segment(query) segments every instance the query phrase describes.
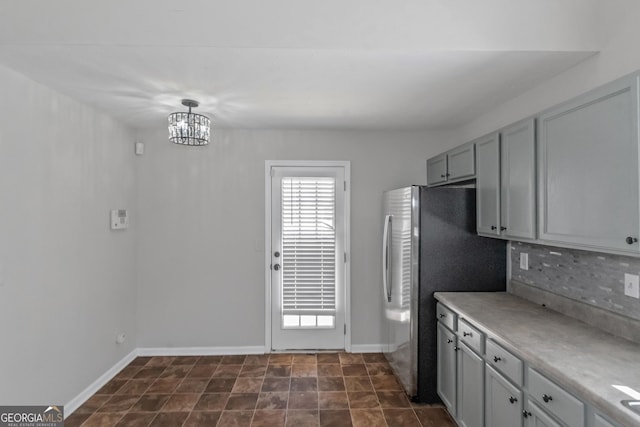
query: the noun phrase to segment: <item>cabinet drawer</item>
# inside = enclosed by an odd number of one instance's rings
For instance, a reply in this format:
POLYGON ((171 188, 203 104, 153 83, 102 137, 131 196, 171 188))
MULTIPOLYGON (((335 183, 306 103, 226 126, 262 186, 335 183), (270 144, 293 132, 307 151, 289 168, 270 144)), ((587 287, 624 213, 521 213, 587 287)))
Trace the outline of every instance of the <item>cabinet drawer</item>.
POLYGON ((437 303, 436 309, 436 313, 437 319, 452 331, 456 331, 456 326, 457 315, 446 307, 439 303, 437 303))
POLYGON ((459 338, 478 353, 482 355, 484 352, 484 334, 461 318, 458 322, 458 334, 459 338))
POLYGON ((530 396, 534 399, 544 408, 556 416, 570 427, 580 427, 584 426, 584 404, 579 400, 551 381, 533 369, 528 368, 529 380, 528 388, 530 396))
POLYGON ((486 341, 486 362, 501 372, 516 385, 521 387, 523 383, 523 364, 521 360, 490 339, 486 341))

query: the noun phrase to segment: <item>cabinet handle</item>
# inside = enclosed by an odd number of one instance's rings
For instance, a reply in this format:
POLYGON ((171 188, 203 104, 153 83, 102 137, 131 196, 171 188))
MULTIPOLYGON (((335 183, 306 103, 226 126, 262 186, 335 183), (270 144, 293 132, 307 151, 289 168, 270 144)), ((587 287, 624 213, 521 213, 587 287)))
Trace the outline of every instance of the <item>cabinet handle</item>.
POLYGON ((470 336, 472 336, 472 333, 470 332, 463 332, 463 336, 465 337, 470 336))
POLYGON ((441 174, 440 177, 442 178, 446 178, 446 175, 445 174, 441 174))
POLYGON ((453 340, 449 339, 447 339, 447 343, 449 344, 453 342, 453 340))
POLYGON ((446 177, 449 177, 451 174, 450 173, 446 173, 446 177))
POLYGON ((442 313, 440 314, 439 315, 440 318, 445 318, 446 316, 446 314, 444 313, 442 313))
POLYGON ((453 348, 454 351, 458 351, 459 349, 459 347, 455 346, 453 348))
POLYGON ((503 231, 507 230, 507 227, 502 226, 501 225, 500 230, 503 231))
POLYGON ((491 226, 491 230, 495 230, 498 228, 495 226, 491 226))
POLYGON ((529 412, 525 410, 523 410, 522 414, 524 418, 527 418, 532 415, 531 412, 529 412))
POLYGON ((518 400, 518 399, 512 396, 509 397, 509 401, 512 405, 513 404, 519 401, 518 400))
POLYGON ((631 236, 628 236, 626 239, 626 243, 630 245, 637 242, 638 240, 638 239, 631 236))
POLYGON ((493 359, 495 363, 496 363, 502 360, 501 357, 495 356, 494 355, 493 359))
POLYGON ((552 396, 545 394, 544 393, 542 397, 544 402, 547 403, 553 400, 552 396))

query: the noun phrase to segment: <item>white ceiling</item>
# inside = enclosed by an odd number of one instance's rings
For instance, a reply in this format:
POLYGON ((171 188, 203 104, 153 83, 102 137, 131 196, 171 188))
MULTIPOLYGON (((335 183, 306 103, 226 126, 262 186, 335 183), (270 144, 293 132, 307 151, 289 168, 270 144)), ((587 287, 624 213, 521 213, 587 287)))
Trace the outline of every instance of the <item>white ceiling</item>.
POLYGON ((0 63, 87 104, 91 105, 132 126, 143 128, 164 126, 167 113, 182 109, 180 98, 197 98, 202 104, 196 111, 210 116, 215 126, 246 128, 418 129, 444 129, 459 126, 584 60, 602 47, 607 30, 600 25, 605 0, 446 0, 357 0, 232 0, 114 0, 106 1, 70 0, 0 0, 0 63))

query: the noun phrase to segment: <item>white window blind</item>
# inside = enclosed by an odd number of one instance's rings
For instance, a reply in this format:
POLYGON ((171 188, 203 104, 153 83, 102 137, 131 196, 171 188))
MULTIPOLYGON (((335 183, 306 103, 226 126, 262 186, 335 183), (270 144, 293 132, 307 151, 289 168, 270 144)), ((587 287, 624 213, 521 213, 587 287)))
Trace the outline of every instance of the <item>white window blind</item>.
POLYGON ((336 303, 335 281, 336 275, 335 183, 335 179, 328 177, 287 177, 282 179, 282 312, 286 317, 310 315, 314 316, 335 315, 336 303))

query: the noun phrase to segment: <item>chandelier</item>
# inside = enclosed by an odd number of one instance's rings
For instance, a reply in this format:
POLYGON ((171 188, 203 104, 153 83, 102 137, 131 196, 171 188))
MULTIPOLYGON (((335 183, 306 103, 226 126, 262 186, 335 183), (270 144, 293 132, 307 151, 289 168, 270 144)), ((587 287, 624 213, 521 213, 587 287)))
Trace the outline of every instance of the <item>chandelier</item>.
POLYGON ((196 101, 188 99, 183 99, 181 104, 189 108, 189 112, 181 112, 171 113, 168 117, 168 122, 169 140, 176 144, 192 146, 200 146, 208 144, 210 136, 210 120, 206 116, 195 114, 191 112, 192 107, 196 107, 200 104, 196 101))

